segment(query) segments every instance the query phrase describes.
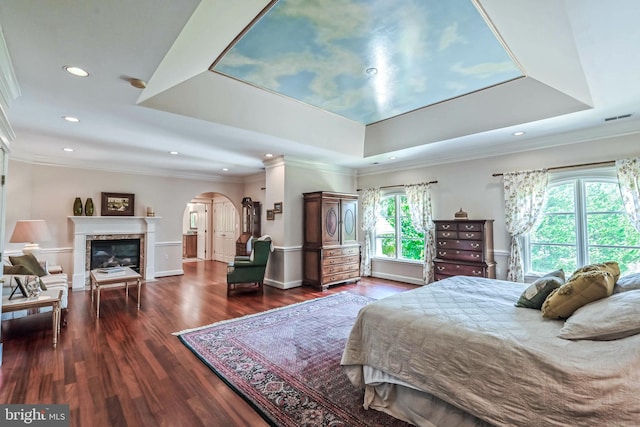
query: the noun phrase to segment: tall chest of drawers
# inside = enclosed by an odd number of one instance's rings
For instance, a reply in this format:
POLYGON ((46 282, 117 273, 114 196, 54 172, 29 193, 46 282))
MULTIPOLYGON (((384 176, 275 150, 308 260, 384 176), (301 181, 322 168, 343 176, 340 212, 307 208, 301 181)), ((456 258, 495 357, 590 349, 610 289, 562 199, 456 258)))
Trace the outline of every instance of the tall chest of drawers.
POLYGON ((303 285, 313 286, 319 289, 326 290, 329 286, 340 283, 360 280, 360 246, 357 240, 357 210, 358 196, 350 194, 318 191, 310 193, 304 193, 304 231, 303 254, 303 285))
POLYGON ((435 224, 436 236, 436 256, 434 263, 435 280, 440 280, 452 276, 461 275, 491 278, 495 278, 496 264, 494 260, 493 237, 493 220, 436 220, 435 224))

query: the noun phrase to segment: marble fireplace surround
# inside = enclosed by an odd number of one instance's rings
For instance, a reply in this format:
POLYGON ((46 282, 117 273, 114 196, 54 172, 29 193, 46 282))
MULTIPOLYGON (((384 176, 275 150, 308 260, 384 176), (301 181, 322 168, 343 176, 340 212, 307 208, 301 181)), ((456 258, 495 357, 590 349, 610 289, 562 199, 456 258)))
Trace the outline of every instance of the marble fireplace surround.
POLYGON ((73 225, 74 242, 73 247, 73 258, 72 291, 84 290, 89 278, 87 255, 88 240, 99 238, 125 238, 131 235, 140 235, 141 241, 141 259, 143 255, 145 260, 141 260, 141 270, 144 280, 148 281, 155 280, 155 230, 156 224, 160 217, 104 216, 73 216, 69 218, 73 225))

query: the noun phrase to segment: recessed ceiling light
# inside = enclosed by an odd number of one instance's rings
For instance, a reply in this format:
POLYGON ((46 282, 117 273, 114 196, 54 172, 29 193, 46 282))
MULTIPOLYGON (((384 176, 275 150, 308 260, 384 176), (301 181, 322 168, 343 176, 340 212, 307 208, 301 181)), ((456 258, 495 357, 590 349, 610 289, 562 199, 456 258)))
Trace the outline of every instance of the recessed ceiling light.
POLYGON ((226 168, 222 168, 222 171, 226 171, 224 172, 229 171, 229 169, 225 167, 226 168))
POLYGON ((395 160, 396 158, 396 156, 391 156, 390 155, 389 160, 395 160))
POLYGON ((270 158, 274 157, 273 156, 273 154, 269 153, 265 154, 265 157, 270 158))
POLYGON ((525 134, 527 132, 521 131, 517 131, 519 132, 514 132, 513 135, 516 136, 521 136, 525 134))
POLYGON ((75 150, 72 148, 64 148, 63 150, 66 152, 72 152, 75 150))
POLYGON ((365 71, 366 74, 372 76, 377 74, 378 73, 378 69, 374 67, 369 67, 371 68, 367 68, 365 71))
POLYGON ((71 66, 67 66, 69 65, 63 67, 64 70, 71 74, 75 76, 82 77, 86 77, 90 74, 87 71, 79 67, 71 66))
POLYGON ((177 155, 180 153, 177 151, 169 151, 169 154, 173 155, 177 155))
POLYGON ((80 121, 78 118, 71 116, 63 116, 62 118, 67 121, 69 122, 76 123, 80 121))
POLYGON ((135 78, 131 78, 130 77, 129 82, 131 85, 132 86, 139 89, 143 89, 146 88, 146 82, 140 79, 135 78))

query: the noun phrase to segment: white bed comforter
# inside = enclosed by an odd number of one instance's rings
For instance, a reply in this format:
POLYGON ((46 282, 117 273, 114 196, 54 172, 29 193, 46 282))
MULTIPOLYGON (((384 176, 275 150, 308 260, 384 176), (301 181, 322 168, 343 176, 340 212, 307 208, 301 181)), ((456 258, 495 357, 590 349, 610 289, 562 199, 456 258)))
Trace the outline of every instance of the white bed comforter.
MULTIPOLYGON (((527 285, 496 280, 458 276, 414 290, 394 295, 368 305, 361 310, 348 339, 342 359, 341 365, 367 365, 382 370, 479 418, 497 425, 524 426, 577 425, 640 426, 640 335, 608 342, 563 340, 556 336, 564 322, 543 319, 540 311, 513 306, 527 285)), ((365 387, 360 376, 351 380, 359 387, 365 387)))

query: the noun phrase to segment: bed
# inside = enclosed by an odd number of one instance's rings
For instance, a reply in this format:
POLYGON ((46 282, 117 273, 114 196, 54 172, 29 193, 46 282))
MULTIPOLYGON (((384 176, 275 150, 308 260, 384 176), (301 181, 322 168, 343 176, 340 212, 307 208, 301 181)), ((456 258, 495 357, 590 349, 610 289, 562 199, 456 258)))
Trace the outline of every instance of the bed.
POLYGON ((589 425, 628 426, 640 424, 640 335, 605 341, 563 339, 558 336, 566 321, 544 319, 539 310, 514 306, 528 285, 492 279, 456 276, 413 290, 391 296, 370 304, 361 310, 348 338, 341 362, 344 371, 354 385, 364 389, 364 407, 389 413, 395 417, 422 426, 522 426, 589 425))

